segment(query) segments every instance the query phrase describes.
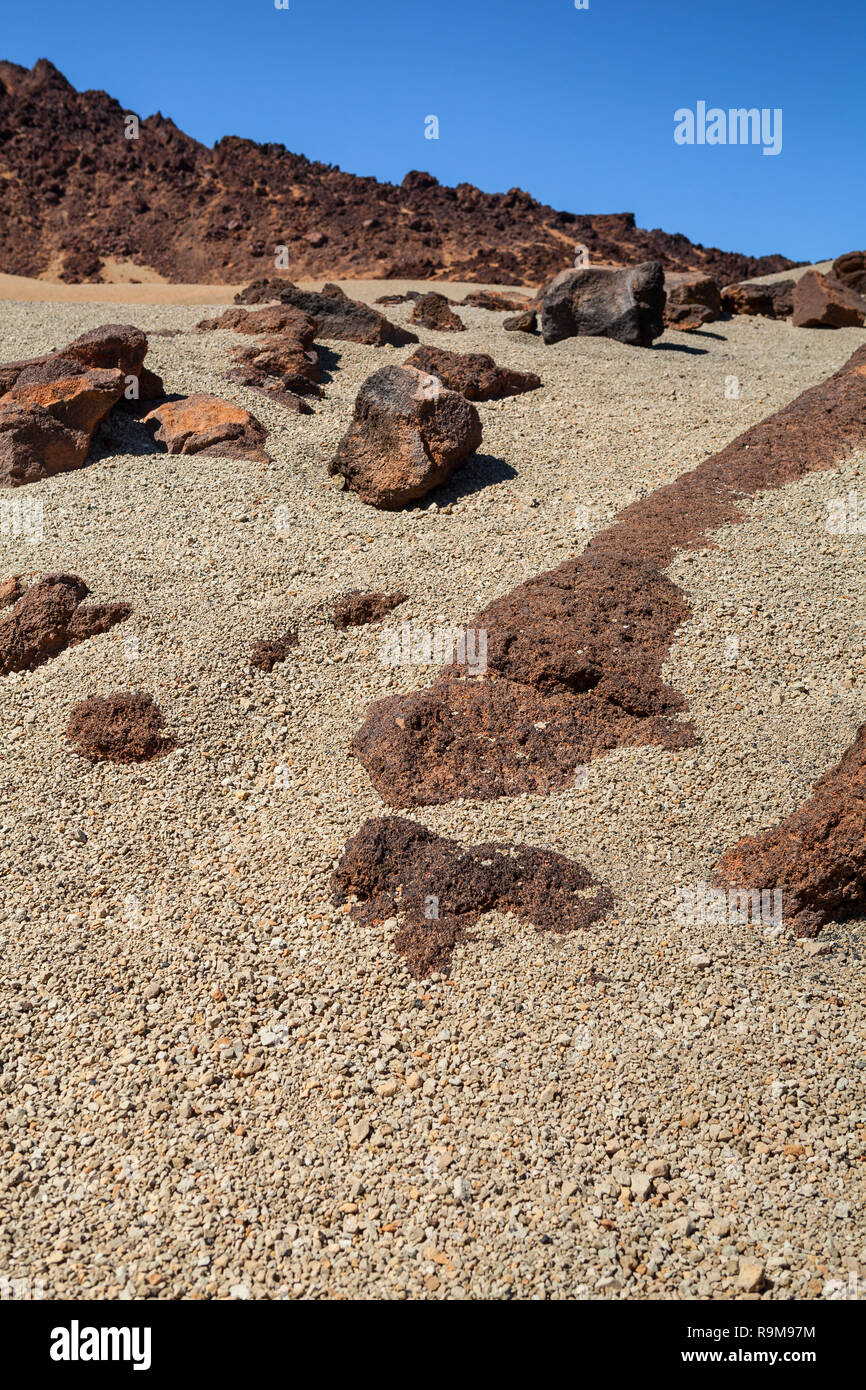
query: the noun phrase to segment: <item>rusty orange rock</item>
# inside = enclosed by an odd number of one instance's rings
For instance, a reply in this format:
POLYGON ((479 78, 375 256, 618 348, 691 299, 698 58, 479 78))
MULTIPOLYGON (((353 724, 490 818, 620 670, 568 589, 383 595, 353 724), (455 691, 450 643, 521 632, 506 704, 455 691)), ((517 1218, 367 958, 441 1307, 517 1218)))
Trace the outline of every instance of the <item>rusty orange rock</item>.
POLYGON ((268 462, 269 456, 262 447, 266 436, 266 430, 253 415, 242 407, 206 393, 198 393, 180 400, 166 402, 145 416, 143 424, 150 429, 155 440, 171 454, 186 454, 205 453, 214 457, 243 458, 268 462))

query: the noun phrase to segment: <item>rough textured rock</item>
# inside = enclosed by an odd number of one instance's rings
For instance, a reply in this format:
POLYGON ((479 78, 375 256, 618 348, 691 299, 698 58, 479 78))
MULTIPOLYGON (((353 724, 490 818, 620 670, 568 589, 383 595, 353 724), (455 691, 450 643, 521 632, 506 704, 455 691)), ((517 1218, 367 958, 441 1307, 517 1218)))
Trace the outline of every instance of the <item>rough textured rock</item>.
POLYGON ((284 662, 292 649, 298 646, 299 642, 297 627, 288 629, 280 638, 258 640, 253 645, 250 656, 250 665, 266 673, 270 673, 276 664, 284 662))
POLYGON ((448 389, 457 391, 470 401, 485 400, 514 395, 539 388, 542 380, 535 373, 525 372, 499 366, 490 355, 474 353, 460 354, 429 346, 420 346, 404 364, 439 378, 448 389))
POLYGON ((351 299, 337 285, 329 283, 323 286, 322 292, 302 291, 288 280, 273 279, 257 281, 236 295, 236 303, 241 304, 265 303, 274 300, 293 306, 314 318, 318 325, 318 336, 327 339, 348 340, 377 346, 388 345, 399 346, 418 341, 418 336, 392 323, 386 317, 370 306, 351 299))
POLYGON ((794 280, 785 280, 773 283, 755 284, 746 282, 728 285, 722 289, 722 304, 725 312, 735 315, 762 316, 779 319, 789 318, 793 311, 793 300, 794 280))
POLYGON ((503 321, 503 328, 507 331, 514 331, 535 334, 538 329, 537 310, 528 310, 510 317, 503 321))
POLYGON ((410 322, 414 325, 442 332, 466 331, 463 322, 453 311, 447 298, 437 292, 431 292, 422 296, 416 301, 410 316, 410 322))
POLYGON ((21 596, 23 592, 20 575, 14 575, 0 582, 0 610, 7 608, 17 601, 21 596))
POLYGON ((780 825, 759 835, 745 837, 727 851, 716 866, 713 879, 718 886, 742 891, 781 889, 783 922, 799 936, 814 936, 827 921, 863 915, 866 910, 866 722, 839 763, 816 782, 811 797, 780 825))
POLYGON ((866 299, 839 282, 816 271, 808 271, 798 280, 793 292, 793 327, 817 327, 834 328, 846 326, 863 326, 866 319, 866 299))
POLYGON ((666 326, 688 331, 718 319, 723 312, 721 294, 718 284, 709 276, 696 272, 665 274, 666 300, 664 318, 666 326))
POLYGON ((541 328, 545 343, 551 344, 572 336, 604 336, 630 345, 647 347, 664 332, 663 313, 665 304, 664 273, 658 262, 648 262, 631 268, 617 269, 593 267, 563 271, 546 286, 541 300, 541 328))
POLYGON ((331 878, 333 897, 339 905, 351 898, 359 899, 352 916, 365 924, 399 915, 403 922, 394 939, 394 948, 405 957, 410 973, 418 979, 447 968, 455 945, 471 940, 470 930, 484 911, 509 912, 538 929, 564 934, 588 927, 603 918, 614 902, 608 889, 597 882, 581 864, 544 849, 493 843, 465 846, 400 817, 383 817, 366 821, 347 847, 331 878))
POLYGON ((171 454, 186 454, 205 453, 212 457, 245 458, 268 463, 269 457, 262 447, 266 437, 266 430, 255 417, 241 407, 206 393, 198 393, 180 400, 167 402, 146 415, 143 422, 155 439, 171 454))
POLYGON ((487 632, 487 670, 471 677, 458 665, 446 665, 431 687, 375 702, 351 744, 379 793, 391 806, 408 807, 469 797, 481 799, 566 788, 581 764, 623 744, 653 744, 682 749, 695 741, 692 726, 676 717, 686 708, 682 695, 662 683, 662 666, 674 633, 690 612, 684 595, 662 572, 678 551, 703 547, 714 528, 741 520, 741 497, 782 486, 816 470, 830 468, 866 444, 866 348, 860 348, 839 371, 733 441, 692 471, 625 508, 611 526, 595 535, 581 556, 525 583, 488 606, 468 626, 487 632))
POLYGON ((163 733, 165 722, 162 712, 149 694, 142 692, 123 692, 104 696, 92 697, 74 706, 65 735, 77 745, 78 753, 92 762, 107 760, 124 764, 140 762, 164 756, 176 747, 176 739, 163 733))
POLYGON ((357 396, 352 421, 328 470, 332 476, 340 475, 362 501, 382 509, 396 509, 421 496, 443 482, 481 445, 482 432, 477 410, 460 395, 444 388, 439 380, 412 368, 393 365, 380 369, 365 380, 357 396))
MULTIPOLYGON (((229 373, 230 379, 281 398, 286 395, 322 397, 323 392, 319 382, 321 373, 318 355, 314 349, 303 347, 295 337, 278 334, 258 340, 252 344, 231 348, 231 356, 240 364, 229 373)), ((300 413, 311 413, 311 408, 304 404, 300 413)))
POLYGON ((457 302, 463 305, 494 311, 524 311, 530 307, 530 300, 525 296, 518 296, 495 292, 485 291, 473 291, 466 295, 462 301, 457 302))
POLYGON ((685 236, 637 228, 633 213, 578 215, 542 205, 520 188, 490 195, 466 183, 443 188, 431 174, 412 170, 399 186, 357 176, 269 144, 226 136, 210 148, 192 139, 159 113, 141 120, 139 140, 123 140, 125 107, 102 91, 77 92, 51 63, 41 60, 30 70, 11 63, 0 63, 0 191, 0 269, 34 277, 62 260, 61 278, 72 281, 98 278, 107 258, 132 260, 178 283, 237 283, 269 272, 276 247, 286 243, 293 275, 300 279, 336 275, 347 278, 429 277, 501 284, 540 284, 570 260, 574 242, 586 244, 594 261, 627 264, 657 258, 669 269, 703 268, 723 283, 784 269, 790 262, 779 256, 753 258, 692 244, 685 236))
POLYGON ((335 602, 333 610, 333 625, 338 630, 345 630, 350 627, 364 625, 378 621, 408 599, 408 595, 402 592, 386 593, 365 593, 355 590, 341 597, 335 602))
POLYGON ((848 252, 835 260, 833 264, 832 273, 833 278, 846 287, 861 295, 866 296, 866 250, 848 252))
POLYGON ((130 605, 123 603, 82 605, 89 592, 87 585, 77 575, 53 574, 44 577, 26 589, 0 619, 0 677, 16 671, 32 670, 66 649, 104 631, 128 617, 132 611, 130 605))
POLYGON ((240 307, 229 308, 217 318, 201 320, 197 327, 198 331, 212 331, 216 329, 226 329, 245 334, 282 334, 298 340, 306 348, 311 347, 318 330, 318 322, 313 316, 289 304, 278 304, 251 311, 240 307))

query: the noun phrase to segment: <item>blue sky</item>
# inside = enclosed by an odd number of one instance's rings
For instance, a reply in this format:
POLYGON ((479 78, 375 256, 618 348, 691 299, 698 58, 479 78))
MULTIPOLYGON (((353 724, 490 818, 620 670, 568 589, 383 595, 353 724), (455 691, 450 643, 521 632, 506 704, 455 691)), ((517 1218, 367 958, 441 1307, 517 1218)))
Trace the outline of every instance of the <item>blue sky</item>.
POLYGON ((40 0, 39 5, 6 6, 0 56, 28 66, 46 56, 79 88, 103 88, 143 116, 157 110, 209 145, 225 133, 280 142, 305 156, 398 183, 409 168, 430 169, 443 183, 472 182, 491 192, 520 185, 542 201, 576 212, 634 211, 639 224, 687 234, 693 240, 755 255, 779 251, 800 260, 833 256, 866 243, 863 142, 866 81, 866 20, 863 0, 655 0, 591 0, 583 11, 570 0, 295 0, 279 11, 272 0, 155 0, 130 5, 113 0, 40 0), (782 153, 765 157, 760 146, 681 146, 674 143, 674 111, 703 101, 710 107, 782 108, 782 153), (425 116, 439 117, 439 140, 425 139, 425 116))

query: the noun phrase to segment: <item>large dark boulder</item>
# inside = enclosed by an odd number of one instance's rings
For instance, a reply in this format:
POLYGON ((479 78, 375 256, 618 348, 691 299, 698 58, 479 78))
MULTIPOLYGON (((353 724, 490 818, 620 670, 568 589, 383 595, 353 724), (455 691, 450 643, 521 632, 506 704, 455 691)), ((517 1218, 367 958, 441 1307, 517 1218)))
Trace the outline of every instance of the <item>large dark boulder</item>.
POLYGON ((652 261, 633 267, 623 268, 591 267, 562 271, 543 290, 541 306, 541 328, 545 343, 551 344, 572 336, 604 336, 629 345, 648 347, 664 330, 663 316, 665 304, 664 273, 660 264, 652 261))

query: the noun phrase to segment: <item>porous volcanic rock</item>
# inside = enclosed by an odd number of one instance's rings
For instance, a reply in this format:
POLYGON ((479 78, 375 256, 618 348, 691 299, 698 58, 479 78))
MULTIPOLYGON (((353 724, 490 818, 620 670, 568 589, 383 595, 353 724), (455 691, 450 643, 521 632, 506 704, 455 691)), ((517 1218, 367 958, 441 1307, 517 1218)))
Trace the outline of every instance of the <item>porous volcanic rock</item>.
POLYGON ((662 667, 676 630, 690 614, 685 595, 662 573, 678 551, 702 547, 715 528, 742 520, 741 498, 790 483, 813 471, 830 468, 866 445, 866 348, 861 348, 834 374, 670 484, 627 506, 609 527, 595 535, 581 556, 522 584, 487 607, 469 625, 476 643, 486 633, 486 670, 480 673, 449 663, 430 687, 374 702, 351 745, 381 796, 392 806, 409 807, 469 797, 481 799, 566 788, 581 765, 615 747, 642 743, 682 749, 696 742, 693 728, 677 717, 686 707, 681 694, 662 683, 662 667))
POLYGON ((413 368, 393 365, 379 369, 364 381, 356 397, 353 419, 328 470, 331 475, 344 477, 345 486, 355 491, 363 502, 387 510, 394 510, 423 495, 446 480, 481 444, 482 432, 477 410, 459 394, 445 389, 439 380, 413 368))
POLYGON ((250 656, 250 665, 266 673, 270 673, 275 665, 284 662, 293 648, 299 645, 298 629, 294 627, 289 629, 281 636, 275 639, 262 639, 255 642, 252 648, 250 656))
POLYGON ((866 296, 866 251, 860 250, 847 253, 836 259, 833 264, 832 271, 833 278, 846 287, 861 295, 866 296))
POLYGON ((171 454, 188 454, 205 453, 212 457, 243 458, 268 463, 269 457, 262 447, 266 437, 266 430, 254 416, 243 408, 207 393, 198 393, 176 401, 168 401, 145 416, 143 423, 151 432, 155 440, 171 454))
POLYGON ((400 346, 419 341, 416 335, 392 323, 386 317, 370 306, 350 298, 335 284, 325 284, 321 292, 303 291, 286 279, 258 280, 235 296, 237 304, 267 303, 272 300, 291 305, 314 318, 318 325, 318 336, 327 339, 344 340, 379 346, 387 345, 400 346))
POLYGON ((143 692, 122 692, 92 697, 74 706, 65 734, 77 746, 77 751, 90 762, 110 761, 126 764, 145 761, 164 756, 176 748, 176 739, 163 733, 165 722, 163 713, 150 694, 143 692))
POLYGON ((288 304, 278 304, 251 311, 240 307, 233 307, 226 310, 218 318, 202 320, 197 326, 198 331, 212 331, 216 329, 226 329, 245 334, 283 334, 296 339, 306 348, 311 347, 318 330, 318 322, 313 316, 288 304))
POLYGON ((664 330, 663 314, 665 304, 664 273, 659 262, 647 262, 631 268, 590 267, 563 271, 545 287, 541 301, 541 329, 545 343, 551 344, 572 336, 604 336, 629 345, 648 347, 664 330))
POLYGON ((20 575, 14 575, 0 582, 0 610, 7 608, 17 601, 21 596, 23 592, 20 575))
MULTIPOLYGON (((288 335, 276 334, 251 343, 232 348, 231 355, 240 364, 228 374, 231 379, 279 398, 284 403, 284 396, 307 396, 320 397, 324 394, 319 383, 321 373, 318 355, 314 349, 302 347, 298 339, 288 335)), ((310 406, 299 403, 300 413, 311 413, 310 406)))
POLYGON ((366 593, 354 590, 338 599, 334 605, 332 617, 334 627, 338 630, 345 630, 351 627, 369 624, 378 621, 408 599, 408 595, 402 592, 386 593, 366 593))
POLYGON ((746 282, 728 285, 722 289, 722 305, 725 312, 734 315, 763 316, 782 320, 788 317, 793 313, 793 295, 795 280, 786 280, 761 284, 746 282))
POLYGON ((0 619, 0 677, 18 671, 33 670, 62 651, 108 629, 130 616, 131 606, 121 602, 84 605, 83 601, 89 593, 88 586, 78 576, 67 574, 46 575, 24 591, 0 619))
POLYGON ((518 394, 539 388, 543 382, 537 374, 499 366, 490 355, 477 353, 460 354, 423 344, 404 364, 439 378, 448 389, 457 391, 469 400, 480 401, 518 394))
POLYGON ((455 946, 471 939, 470 930, 485 911, 509 912, 540 930, 564 934, 589 927, 604 917, 613 904, 612 894, 579 863, 545 849, 494 843, 465 846, 404 818, 390 816, 367 820, 348 844, 330 882, 336 904, 358 899, 351 915, 365 924, 399 915, 403 922, 394 939, 394 948, 405 957, 409 971, 416 979, 447 969, 455 946))
POLYGON ((537 310, 531 309, 519 313, 504 320, 502 325, 505 330, 535 334, 538 330, 537 310))
POLYGON ((815 271, 807 271, 796 283, 793 293, 793 326, 833 328, 847 326, 863 326, 866 319, 866 299, 832 278, 815 271))
POLYGON ((441 332, 467 331, 464 324, 451 308, 449 300, 438 292, 431 292, 420 297, 415 303, 409 321, 414 325, 441 332))
POLYGON ((665 274, 666 300, 664 318, 665 326, 687 331, 718 319, 722 313, 721 293, 718 284, 709 276, 696 272, 665 274))
POLYGON ((783 922, 798 936, 814 936, 826 922, 866 914, 866 722, 838 764, 818 779, 808 800, 779 825, 760 834, 745 837, 726 851, 714 869, 714 881, 719 887, 744 891, 781 889, 783 922))
POLYGON ((492 311, 522 311, 529 308, 531 301, 527 297, 487 291, 474 291, 467 294, 458 304, 469 307, 474 307, 492 311))

